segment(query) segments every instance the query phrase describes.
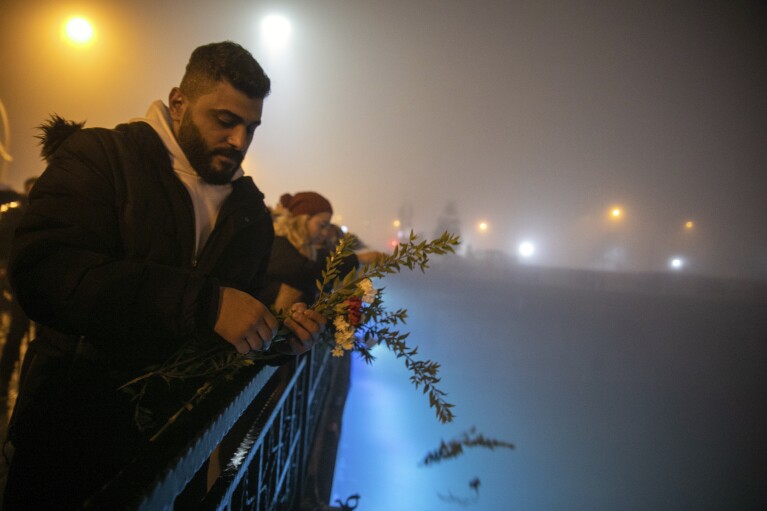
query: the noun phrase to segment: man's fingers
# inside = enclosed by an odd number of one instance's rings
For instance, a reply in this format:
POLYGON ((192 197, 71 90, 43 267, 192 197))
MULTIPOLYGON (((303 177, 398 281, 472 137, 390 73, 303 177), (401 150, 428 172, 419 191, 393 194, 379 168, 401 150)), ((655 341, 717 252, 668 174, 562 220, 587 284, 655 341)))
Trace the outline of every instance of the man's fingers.
POLYGON ((288 318, 285 322, 286 326, 291 329, 293 335, 289 336, 287 344, 288 344, 290 352, 295 355, 301 354, 307 352, 312 348, 316 341, 309 332, 294 320, 288 318))
POLYGON ((265 305, 248 294, 233 288, 222 287, 220 291, 220 304, 218 316, 214 327, 214 331, 234 346, 239 353, 246 353, 252 350, 263 350, 268 349, 272 339, 276 334, 279 325, 276 319, 269 311, 265 305))
POLYGON ((310 309, 306 309, 303 313, 304 317, 313 322, 317 324, 318 328, 318 333, 324 332, 325 327, 327 320, 324 316, 319 313, 315 311, 310 309))
POLYGON ((270 328, 265 322, 259 322, 256 326, 255 331, 262 342, 270 344, 272 339, 276 334, 276 330, 274 328, 270 328))
POLYGON ((239 354, 247 354, 251 349, 250 345, 247 339, 248 338, 243 338, 242 340, 232 343, 236 349, 239 354))
POLYGON ((270 338, 274 336, 278 332, 279 324, 276 318, 269 312, 267 310, 263 317, 264 322, 267 327, 272 331, 270 338))
MULTIPOLYGON (((264 326, 260 326, 253 329, 245 335, 244 340, 246 353, 250 351, 267 351, 271 346, 273 335, 273 331, 264 326)), ((242 353, 239 348, 238 346, 238 352, 242 353)))
POLYGON ((312 335, 305 326, 298 322, 293 316, 298 316, 302 313, 295 313, 289 317, 285 318, 285 324, 295 335, 300 341, 305 342, 311 339, 312 335))
POLYGON ((285 321, 285 325, 294 333, 294 337, 290 339, 290 344, 293 351, 297 353, 301 353, 310 349, 320 339, 320 334, 324 331, 326 320, 322 315, 309 309, 293 312, 285 321))
POLYGON ((292 313, 299 312, 303 312, 307 310, 307 306, 305 303, 299 302, 292 305, 290 311, 292 313))

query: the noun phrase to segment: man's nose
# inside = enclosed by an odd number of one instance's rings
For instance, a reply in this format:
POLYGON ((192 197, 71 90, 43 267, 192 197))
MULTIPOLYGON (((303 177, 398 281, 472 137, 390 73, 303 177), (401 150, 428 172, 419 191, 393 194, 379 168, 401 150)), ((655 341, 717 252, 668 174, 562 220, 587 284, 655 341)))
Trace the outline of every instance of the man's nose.
POLYGON ((228 144, 237 150, 242 151, 246 148, 248 137, 246 128, 243 126, 235 126, 230 132, 227 141, 228 144))

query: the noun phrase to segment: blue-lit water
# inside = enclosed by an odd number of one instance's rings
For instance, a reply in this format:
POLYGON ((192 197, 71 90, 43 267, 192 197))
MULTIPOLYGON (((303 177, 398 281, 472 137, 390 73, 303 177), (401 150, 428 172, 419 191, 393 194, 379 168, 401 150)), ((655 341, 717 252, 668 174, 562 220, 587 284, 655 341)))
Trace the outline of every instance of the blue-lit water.
POLYGON ((420 356, 441 362, 442 387, 456 406, 456 420, 450 425, 439 425, 424 395, 414 389, 403 363, 381 347, 376 349, 377 360, 370 367, 355 359, 336 466, 333 500, 360 494, 359 511, 479 509, 484 510, 530 510, 763 509, 767 499, 767 409, 767 391, 762 374, 767 374, 767 318, 764 301, 685 294, 614 293, 562 289, 518 282, 505 270, 478 270, 457 259, 428 273, 400 275, 384 281, 389 307, 406 307, 410 312, 410 344, 420 346, 420 356), (473 426, 486 435, 516 444, 516 450, 470 451, 458 459, 427 468, 418 462, 443 439, 452 439, 473 426), (468 486, 473 478, 481 480, 478 496, 468 486), (443 500, 451 495, 464 503, 443 500))

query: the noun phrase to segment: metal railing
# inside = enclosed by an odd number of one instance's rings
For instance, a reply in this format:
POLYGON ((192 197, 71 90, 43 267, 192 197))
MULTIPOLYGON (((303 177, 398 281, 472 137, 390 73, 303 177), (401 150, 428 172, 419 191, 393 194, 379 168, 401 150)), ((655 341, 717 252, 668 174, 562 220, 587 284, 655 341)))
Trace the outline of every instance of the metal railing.
POLYGON ((177 424, 145 448, 122 472, 87 502, 86 509, 123 509, 151 511, 188 509, 281 511, 299 509, 306 479, 307 465, 321 412, 325 404, 338 361, 330 356, 330 350, 323 346, 318 346, 310 352, 279 368, 269 366, 253 367, 216 388, 177 424), (211 471, 216 477, 209 482, 211 471))

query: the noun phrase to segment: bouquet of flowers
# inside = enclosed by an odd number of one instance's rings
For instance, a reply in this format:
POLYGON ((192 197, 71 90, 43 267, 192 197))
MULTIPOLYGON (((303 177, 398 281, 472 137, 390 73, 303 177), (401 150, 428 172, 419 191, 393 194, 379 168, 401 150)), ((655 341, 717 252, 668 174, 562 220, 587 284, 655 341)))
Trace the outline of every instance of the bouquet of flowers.
MULTIPOLYGON (((421 241, 412 231, 407 242, 399 244, 391 255, 382 255, 375 261, 341 276, 339 270, 342 260, 353 253, 354 237, 348 234, 338 242, 334 252, 327 257, 325 269, 317 283, 319 296, 311 308, 327 318, 327 325, 321 341, 331 345, 333 356, 340 357, 351 351, 357 352, 369 363, 375 360, 370 349, 377 344, 384 345, 402 359, 411 373, 410 380, 429 397, 429 403, 441 423, 450 423, 453 419, 452 404, 445 402, 446 393, 437 388, 439 363, 417 359, 417 348, 410 348, 406 343, 409 333, 400 333, 397 326, 406 323, 407 309, 389 311, 384 307, 383 288, 375 289, 373 280, 401 272, 401 268, 427 270, 430 255, 452 253, 459 242, 458 237, 446 232, 434 241, 421 241)), ((190 409, 209 392, 218 377, 225 377, 260 360, 269 360, 282 355, 254 351, 247 354, 239 354, 226 343, 211 343, 209 339, 194 339, 160 366, 148 368, 146 373, 124 384, 120 389, 129 393, 136 404, 133 421, 141 431, 155 426, 153 412, 145 403, 153 382, 159 380, 171 385, 176 382, 202 378, 204 382, 184 404, 152 438, 156 438, 181 413, 190 409)), ((287 341, 290 331, 282 326, 273 341, 273 347, 287 341)), ((278 314, 277 318, 281 325, 283 318, 278 314)))

